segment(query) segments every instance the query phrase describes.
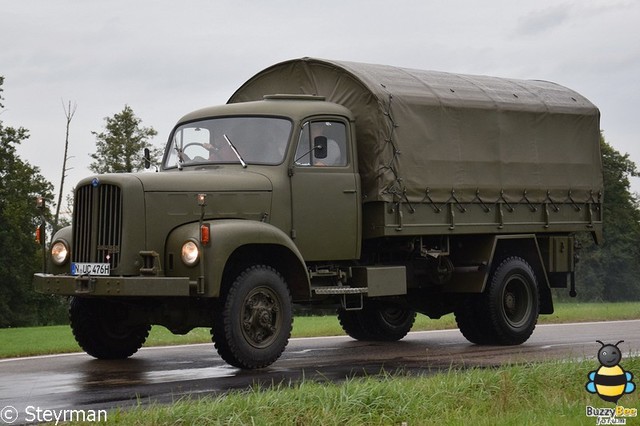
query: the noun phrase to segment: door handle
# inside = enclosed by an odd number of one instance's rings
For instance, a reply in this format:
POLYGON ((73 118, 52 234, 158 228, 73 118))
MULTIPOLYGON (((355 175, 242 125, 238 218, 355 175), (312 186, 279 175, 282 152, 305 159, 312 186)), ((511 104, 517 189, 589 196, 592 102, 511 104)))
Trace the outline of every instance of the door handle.
POLYGON ((349 194, 355 194, 357 191, 354 189, 346 189, 342 191, 344 192, 342 193, 349 194))

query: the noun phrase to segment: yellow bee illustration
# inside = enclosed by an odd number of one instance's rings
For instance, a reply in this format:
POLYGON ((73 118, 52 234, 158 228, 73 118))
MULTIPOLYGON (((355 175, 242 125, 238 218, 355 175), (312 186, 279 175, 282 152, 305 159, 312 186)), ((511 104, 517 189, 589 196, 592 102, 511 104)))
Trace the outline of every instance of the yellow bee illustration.
POLYGON ((601 365, 597 370, 591 371, 588 375, 589 380, 586 385, 586 390, 590 393, 596 393, 602 399, 606 401, 616 403, 624 393, 632 393, 635 389, 635 385, 632 380, 633 374, 624 370, 619 364, 622 358, 621 352, 617 345, 625 341, 620 341, 614 345, 610 344, 605 344, 597 339, 597 342, 602 345, 598 353, 598 359, 601 365))

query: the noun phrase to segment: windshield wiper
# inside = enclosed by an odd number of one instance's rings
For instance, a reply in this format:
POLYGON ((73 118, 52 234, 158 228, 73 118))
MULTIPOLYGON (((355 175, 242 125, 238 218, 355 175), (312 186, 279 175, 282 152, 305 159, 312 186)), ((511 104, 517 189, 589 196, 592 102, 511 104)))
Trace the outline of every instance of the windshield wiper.
POLYGON ((232 150, 237 157, 243 167, 243 168, 247 168, 247 164, 246 163, 235 147, 226 134, 223 134, 223 136, 226 141, 229 145, 232 150))
POLYGON ((183 165, 185 162, 184 154, 182 150, 176 146, 175 149, 177 153, 178 157, 178 169, 181 170, 183 169, 183 165))

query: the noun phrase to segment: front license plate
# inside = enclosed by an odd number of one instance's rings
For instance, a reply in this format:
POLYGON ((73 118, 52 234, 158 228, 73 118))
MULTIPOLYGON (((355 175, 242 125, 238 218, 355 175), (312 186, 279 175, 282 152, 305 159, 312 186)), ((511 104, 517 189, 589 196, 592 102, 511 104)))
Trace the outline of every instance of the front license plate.
POLYGON ((71 263, 71 275, 91 275, 106 276, 110 275, 110 263, 71 263))

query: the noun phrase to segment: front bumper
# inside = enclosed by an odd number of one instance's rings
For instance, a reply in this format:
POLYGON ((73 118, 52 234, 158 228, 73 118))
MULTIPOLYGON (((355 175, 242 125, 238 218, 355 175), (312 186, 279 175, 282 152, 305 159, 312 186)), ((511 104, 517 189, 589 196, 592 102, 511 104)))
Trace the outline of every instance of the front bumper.
POLYGON ((190 281, 185 277, 144 277, 140 276, 130 277, 95 276, 81 276, 57 275, 38 273, 34 275, 34 287, 36 292, 46 294, 53 294, 71 296, 113 296, 117 297, 146 296, 189 296, 197 289, 197 282, 190 281))

